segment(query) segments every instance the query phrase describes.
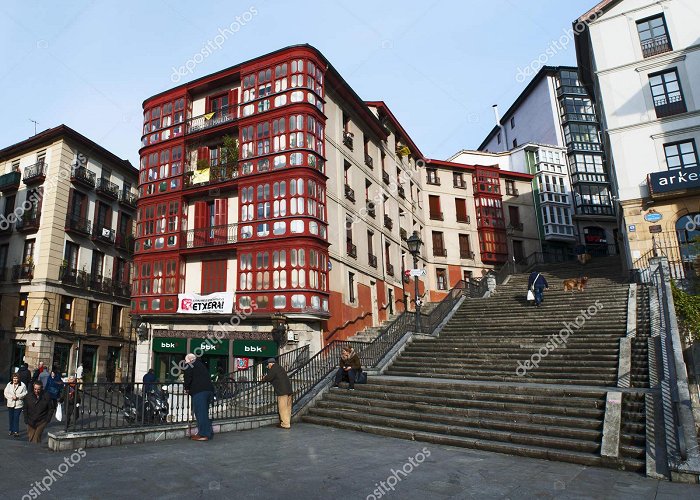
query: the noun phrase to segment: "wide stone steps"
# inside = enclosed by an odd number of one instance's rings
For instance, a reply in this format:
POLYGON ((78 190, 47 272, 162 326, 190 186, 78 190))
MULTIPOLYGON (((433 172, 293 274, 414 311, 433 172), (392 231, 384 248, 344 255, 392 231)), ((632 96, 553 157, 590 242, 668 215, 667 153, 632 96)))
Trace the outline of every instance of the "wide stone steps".
POLYGON ((557 372, 546 372, 538 370, 529 370, 526 375, 521 377, 515 374, 515 370, 498 372, 486 373, 481 370, 471 370, 451 371, 443 370, 439 372, 432 372, 423 370, 393 369, 387 370, 387 375, 406 377, 436 378, 443 379, 507 382, 551 384, 564 384, 599 387, 614 387, 617 383, 617 377, 611 375, 606 377, 599 375, 594 377, 583 374, 576 374, 557 372))
POLYGON ((408 439, 588 465, 604 465, 633 470, 642 470, 645 462, 631 455, 612 463, 599 456, 605 405, 605 391, 594 389, 565 389, 558 387, 547 388, 535 386, 501 386, 489 384, 455 384, 443 381, 409 380, 375 376, 367 385, 357 385, 355 391, 350 392, 343 389, 333 389, 302 418, 306 422, 408 439))

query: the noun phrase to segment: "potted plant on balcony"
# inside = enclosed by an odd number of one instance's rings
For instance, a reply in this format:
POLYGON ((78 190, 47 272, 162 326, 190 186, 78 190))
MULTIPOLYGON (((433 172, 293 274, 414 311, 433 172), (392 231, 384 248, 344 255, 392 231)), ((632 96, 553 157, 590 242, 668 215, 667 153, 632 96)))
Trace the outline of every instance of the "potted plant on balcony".
POLYGON ((68 263, 66 259, 62 260, 59 270, 59 279, 63 279, 66 271, 68 267, 68 263))

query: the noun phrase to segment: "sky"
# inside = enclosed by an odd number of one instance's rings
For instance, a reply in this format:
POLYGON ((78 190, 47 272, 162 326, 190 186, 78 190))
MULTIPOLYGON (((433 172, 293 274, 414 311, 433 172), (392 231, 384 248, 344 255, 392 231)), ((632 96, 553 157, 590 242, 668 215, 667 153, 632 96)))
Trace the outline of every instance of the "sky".
POLYGON ((576 65, 574 41, 568 33, 573 20, 597 4, 594 0, 491 0, 373 1, 201 0, 187 2, 171 0, 65 0, 61 1, 5 0, 0 4, 0 149, 33 136, 35 124, 38 132, 64 123, 137 166, 142 122, 142 103, 148 96, 286 46, 307 42, 321 51, 363 100, 384 100, 427 158, 445 159, 461 149, 477 148, 495 124, 492 104, 498 104, 503 114, 544 61, 548 65, 576 65), (192 58, 211 42, 217 42, 205 57, 192 58))

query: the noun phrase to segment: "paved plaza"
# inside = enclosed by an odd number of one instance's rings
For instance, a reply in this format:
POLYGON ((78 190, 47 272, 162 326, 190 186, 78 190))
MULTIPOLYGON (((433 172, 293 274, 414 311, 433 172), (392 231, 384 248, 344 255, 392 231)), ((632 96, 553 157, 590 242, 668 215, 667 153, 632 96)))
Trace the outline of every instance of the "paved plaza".
POLYGON ((315 499, 517 499, 537 498, 598 499, 670 499, 700 498, 700 487, 648 479, 636 474, 402 440, 299 423, 290 432, 273 427, 216 435, 213 441, 204 443, 181 440, 118 447, 83 450, 82 454, 57 453, 28 444, 23 431, 21 441, 2 435, 0 487, 4 499, 28 499, 35 481, 51 484, 51 490, 39 494, 42 499, 168 498, 315 499))

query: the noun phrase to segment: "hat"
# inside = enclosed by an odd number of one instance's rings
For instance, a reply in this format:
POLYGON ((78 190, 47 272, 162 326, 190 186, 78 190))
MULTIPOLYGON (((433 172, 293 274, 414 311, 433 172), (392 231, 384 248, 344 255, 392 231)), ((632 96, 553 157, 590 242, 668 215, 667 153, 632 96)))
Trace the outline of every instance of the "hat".
POLYGON ((273 363, 277 363, 276 362, 275 358, 268 358, 265 362, 265 364, 273 363))

